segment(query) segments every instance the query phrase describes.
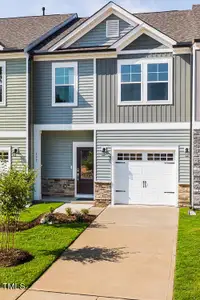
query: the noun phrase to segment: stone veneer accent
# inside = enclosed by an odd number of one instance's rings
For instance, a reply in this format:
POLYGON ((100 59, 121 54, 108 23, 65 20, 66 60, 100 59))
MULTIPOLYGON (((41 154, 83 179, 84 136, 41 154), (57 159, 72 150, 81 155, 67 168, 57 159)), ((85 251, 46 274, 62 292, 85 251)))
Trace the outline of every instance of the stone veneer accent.
POLYGON ((107 206, 111 201, 111 183, 107 182, 95 182, 95 205, 98 206, 107 206))
POLYGON ((75 195, 75 186, 74 179, 55 179, 43 178, 42 181, 42 195, 45 196, 65 196, 74 197, 75 195))
POLYGON ((188 184, 179 184, 178 197, 179 195, 178 203, 179 207, 183 207, 191 205, 190 204, 190 185, 188 184))
POLYGON ((200 130, 194 130, 193 135, 193 198, 194 206, 196 207, 200 207, 200 130))

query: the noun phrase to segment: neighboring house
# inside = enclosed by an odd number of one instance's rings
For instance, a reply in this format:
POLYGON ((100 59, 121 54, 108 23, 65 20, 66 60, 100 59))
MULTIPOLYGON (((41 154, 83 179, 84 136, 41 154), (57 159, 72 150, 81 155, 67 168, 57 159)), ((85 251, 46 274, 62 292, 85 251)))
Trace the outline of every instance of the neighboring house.
MULTIPOLYGON (((38 173, 35 188, 34 200, 40 200, 45 196, 68 196, 80 198, 95 199, 98 203, 127 204, 170 205, 176 206, 190 204, 190 185, 192 181, 192 172, 190 151, 192 102, 192 89, 195 85, 193 74, 196 65, 193 66, 193 40, 198 38, 198 20, 200 16, 200 5, 193 6, 193 10, 132 14, 112 2, 110 2, 89 18, 79 18, 76 14, 59 16, 63 21, 58 24, 50 24, 56 16, 34 17, 43 22, 49 17, 48 27, 42 33, 36 28, 41 26, 37 20, 34 29, 39 35, 24 42, 24 63, 26 67, 25 78, 25 88, 19 85, 17 91, 25 91, 24 111, 25 115, 24 140, 26 147, 25 155, 30 166, 34 166, 38 173)), ((9 111, 8 94, 14 100, 16 96, 12 90, 9 94, 8 89, 13 86, 6 83, 7 87, 7 105, 2 111, 6 131, 8 127, 5 110, 9 111)), ((16 118, 14 107, 22 113, 22 100, 19 105, 13 103, 11 119, 14 125, 22 121, 22 117, 16 118)), ((4 147, 17 147, 13 132, 12 141, 7 140, 4 147)), ((198 204, 199 195, 196 195, 194 205, 198 204)), ((18 84, 20 79, 12 73, 18 84)), ((0 43, 5 44, 4 40, 0 38, 0 43)), ((24 35, 29 35, 30 28, 24 35)), ((1 55, 6 55, 3 48, 1 55)), ((194 175, 193 182, 198 179, 194 175)), ((23 148, 18 145, 20 152, 23 148)))

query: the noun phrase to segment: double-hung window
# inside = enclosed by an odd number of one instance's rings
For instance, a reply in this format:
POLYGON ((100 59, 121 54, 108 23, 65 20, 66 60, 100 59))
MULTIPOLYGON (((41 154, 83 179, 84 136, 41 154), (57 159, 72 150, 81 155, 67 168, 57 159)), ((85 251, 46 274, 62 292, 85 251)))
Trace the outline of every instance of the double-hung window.
POLYGON ((6 63, 0 61, 0 106, 5 105, 6 103, 6 63))
POLYGON ((171 58, 167 59, 160 59, 128 60, 118 60, 118 71, 119 105, 132 105, 141 104, 145 105, 152 104, 172 104, 172 59, 171 58))
POLYGON ((55 106, 77 106, 77 97, 78 77, 77 72, 78 67, 76 62, 72 62, 74 63, 53 63, 52 68, 52 105, 55 106))

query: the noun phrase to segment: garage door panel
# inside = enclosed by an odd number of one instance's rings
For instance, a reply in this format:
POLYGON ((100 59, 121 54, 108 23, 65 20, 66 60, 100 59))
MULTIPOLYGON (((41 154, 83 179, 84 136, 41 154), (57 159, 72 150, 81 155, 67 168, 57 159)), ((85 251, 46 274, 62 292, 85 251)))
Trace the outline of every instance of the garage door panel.
MULTIPOLYGON (((160 156, 155 153, 152 155, 145 155, 142 157, 148 157, 152 160, 129 161, 124 161, 124 164, 115 164, 116 168, 115 169, 116 178, 115 185, 121 192, 115 193, 115 203, 133 204, 150 205, 176 205, 177 192, 177 188, 176 175, 177 165, 173 162, 174 154, 166 154, 160 153, 160 156), (166 158, 166 161, 161 161, 162 158, 166 158), (160 157, 160 160, 156 159, 160 157)), ((131 153, 130 156, 131 159, 131 153)))
POLYGON ((129 189, 129 182, 128 178, 129 176, 128 163, 124 161, 122 162, 115 162, 115 203, 118 204, 129 204, 129 197, 128 193, 129 189), (123 173, 123 177, 122 175, 123 173))

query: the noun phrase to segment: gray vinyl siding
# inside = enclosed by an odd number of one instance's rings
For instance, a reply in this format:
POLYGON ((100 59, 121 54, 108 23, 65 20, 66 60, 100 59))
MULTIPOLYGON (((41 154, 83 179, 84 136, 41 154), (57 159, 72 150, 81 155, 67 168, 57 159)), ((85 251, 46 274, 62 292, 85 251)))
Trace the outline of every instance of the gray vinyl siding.
POLYGON ((94 93, 93 88, 94 84, 93 67, 93 60, 82 60, 78 62, 78 107, 52 107, 52 63, 54 63, 50 61, 34 62, 34 77, 33 81, 34 91, 34 124, 72 124, 93 123, 93 105, 94 93))
POLYGON ((14 165, 21 166, 26 164, 26 139, 24 138, 0 138, 0 147, 11 147, 11 164, 14 165), (20 153, 15 156, 12 153, 12 149, 16 147, 19 148, 20 153))
POLYGON ((104 46, 113 44, 114 42, 127 33, 134 27, 123 20, 114 15, 111 15, 86 34, 81 38, 73 44, 72 43, 71 48, 84 47, 104 46), (106 21, 109 20, 119 20, 119 37, 111 37, 107 38, 106 35, 106 21))
POLYGON ((200 79, 200 51, 196 51, 196 64, 195 68, 196 72, 195 77, 196 78, 195 83, 196 94, 195 101, 195 117, 196 121, 200 121, 200 83, 199 85, 200 79))
POLYGON ((62 132, 55 132, 47 131, 42 133, 42 177, 45 178, 69 178, 69 179, 73 177, 73 168, 72 170, 73 162, 73 142, 93 142, 93 131, 62 132))
MULTIPOLYGON (((117 59, 97 59, 97 123, 120 123, 137 122, 141 123, 160 122, 189 122, 190 118, 190 102, 191 98, 190 89, 190 78, 191 74, 190 61, 190 54, 178 55, 173 57, 173 103, 169 105, 144 105, 118 106, 118 87, 117 64, 117 59)), ((171 56, 171 54, 163 53, 164 54, 137 55, 122 55, 118 57, 121 59, 126 59, 148 57, 166 57, 171 56)))
POLYGON ((140 36, 126 47, 122 50, 136 50, 141 49, 139 50, 146 49, 153 49, 158 48, 156 49, 169 48, 167 47, 149 36, 145 34, 143 34, 140 36))
POLYGON ((189 165, 190 167, 189 157, 186 157, 184 151, 184 147, 189 147, 189 130, 116 130, 108 131, 97 131, 96 136, 96 145, 97 149, 96 158, 97 163, 96 166, 97 177, 97 181, 111 181, 111 160, 109 155, 102 155, 101 147, 106 146, 108 147, 110 154, 112 147, 126 146, 134 147, 132 146, 141 147, 154 147, 164 146, 168 147, 172 146, 179 147, 179 183, 189 183, 189 165))
POLYGON ((11 131, 21 131, 26 130, 26 59, 10 59, 6 61, 6 106, 0 106, 0 130, 11 131))

